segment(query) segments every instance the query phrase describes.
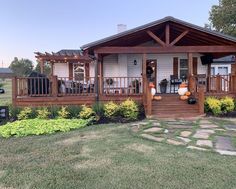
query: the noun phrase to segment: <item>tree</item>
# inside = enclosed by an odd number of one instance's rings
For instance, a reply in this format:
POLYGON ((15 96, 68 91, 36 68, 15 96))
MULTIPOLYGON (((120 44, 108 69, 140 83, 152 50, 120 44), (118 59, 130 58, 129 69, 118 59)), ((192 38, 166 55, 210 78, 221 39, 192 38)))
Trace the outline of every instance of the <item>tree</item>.
MULTIPOLYGON (((50 65, 46 63, 45 65, 44 63, 44 74, 46 75, 50 75, 51 71, 51 66, 50 65)), ((37 64, 34 70, 35 71, 40 73, 41 72, 40 65, 40 64, 37 60, 37 64)))
POLYGON ((236 37, 236 0, 219 0, 219 5, 216 5, 212 6, 209 19, 213 27, 216 31, 222 32, 226 34, 231 35, 236 37))
POLYGON ((31 60, 27 59, 21 59, 19 60, 16 56, 13 61, 11 63, 9 67, 14 73, 17 76, 28 76, 33 70, 33 62, 31 60))

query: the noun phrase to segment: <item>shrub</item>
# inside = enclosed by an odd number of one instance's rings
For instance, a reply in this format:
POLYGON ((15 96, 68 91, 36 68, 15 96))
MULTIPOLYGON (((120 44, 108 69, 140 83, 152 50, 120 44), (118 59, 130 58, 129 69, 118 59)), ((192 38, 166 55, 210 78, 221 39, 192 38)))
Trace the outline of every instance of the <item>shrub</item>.
POLYGON ((68 111, 66 106, 62 106, 60 110, 59 109, 58 114, 59 118, 64 118, 65 119, 69 118, 70 114, 68 111))
POLYGON ((70 105, 70 107, 69 105, 67 109, 69 113, 69 117, 72 118, 78 118, 79 116, 79 114, 82 109, 82 107, 77 105, 70 105))
POLYGON ((207 97, 205 101, 205 111, 208 112, 212 112, 214 115, 218 115, 222 113, 221 108, 221 101, 218 99, 214 97, 207 97))
POLYGON ((235 106, 234 110, 236 110, 236 98, 234 98, 234 108, 235 106))
POLYGON ((11 136, 18 136, 16 137, 31 135, 36 135, 49 134, 54 133, 60 131, 65 132, 71 130, 71 129, 82 128, 88 125, 89 125, 90 121, 89 120, 75 119, 67 120, 69 119, 56 119, 52 120, 34 119, 27 119, 29 120, 24 120, 16 121, 11 123, 7 123, 7 124, 0 127, 0 136, 7 138, 11 136))
POLYGON ((27 119, 32 118, 33 111, 32 110, 30 107, 27 107, 23 108, 23 110, 21 110, 17 117, 18 117, 19 120, 27 119))
POLYGON ((93 104, 92 108, 94 112, 95 112, 98 117, 99 115, 99 119, 100 118, 104 116, 104 104, 100 102, 96 102, 98 103, 93 104))
POLYGON ((104 105, 104 116, 108 118, 113 118, 119 114, 119 105, 118 105, 111 101, 104 105))
POLYGON ((16 119, 17 119, 19 113, 21 112, 22 108, 20 107, 16 107, 11 104, 7 107, 9 107, 9 112, 10 118, 15 120, 16 119))
POLYGON ((230 97, 226 97, 228 96, 225 97, 220 100, 221 104, 221 109, 223 113, 227 113, 233 111, 235 107, 234 103, 234 99, 230 97))
POLYGON ((49 108, 48 106, 48 110, 50 113, 50 118, 54 118, 58 117, 58 112, 60 111, 60 107, 56 106, 50 106, 49 108))
POLYGON ((42 119, 48 119, 50 114, 50 113, 46 107, 44 107, 37 110, 37 118, 42 119))
POLYGON ((133 100, 129 99, 127 99, 127 100, 121 103, 120 105, 120 109, 121 115, 125 118, 129 120, 137 120, 139 112, 138 110, 138 106, 133 100))
POLYGON ((93 110, 92 108, 88 107, 85 105, 84 106, 83 104, 82 109, 79 115, 81 119, 87 119, 96 120, 96 114, 93 110))

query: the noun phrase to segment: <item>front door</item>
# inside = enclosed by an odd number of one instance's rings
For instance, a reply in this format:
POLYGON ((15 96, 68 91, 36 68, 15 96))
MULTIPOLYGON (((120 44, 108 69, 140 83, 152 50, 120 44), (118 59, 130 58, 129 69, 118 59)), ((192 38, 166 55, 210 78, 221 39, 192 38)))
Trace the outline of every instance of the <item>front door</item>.
POLYGON ((157 88, 156 78, 157 76, 157 60, 147 60, 147 65, 146 63, 147 67, 146 70, 147 78, 149 82, 153 82, 153 85, 154 83, 156 90, 157 88))

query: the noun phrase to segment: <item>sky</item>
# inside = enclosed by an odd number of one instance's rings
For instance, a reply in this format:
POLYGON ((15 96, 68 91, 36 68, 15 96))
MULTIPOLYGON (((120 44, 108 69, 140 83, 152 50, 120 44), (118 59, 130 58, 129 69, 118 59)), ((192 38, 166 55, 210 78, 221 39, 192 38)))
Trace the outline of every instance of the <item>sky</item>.
POLYGON ((209 23, 209 12, 212 5, 217 5, 219 0, 95 0, 91 1, 87 0, 0 0, 0 67, 8 67, 14 57, 23 58, 27 58, 35 62, 34 52, 38 51, 41 52, 56 52, 62 49, 78 49, 83 45, 94 41, 117 33, 117 24, 126 24, 129 29, 157 20, 167 16, 172 16, 203 27, 205 23, 209 23))

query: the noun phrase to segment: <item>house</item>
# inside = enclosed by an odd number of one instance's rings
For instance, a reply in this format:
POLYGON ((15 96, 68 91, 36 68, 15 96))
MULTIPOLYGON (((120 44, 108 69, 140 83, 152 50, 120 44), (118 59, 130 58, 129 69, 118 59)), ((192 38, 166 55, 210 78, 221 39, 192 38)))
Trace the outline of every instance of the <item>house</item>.
POLYGON ((36 106, 56 104, 60 105, 75 104, 91 104, 97 101, 107 102, 111 100, 119 102, 127 98, 131 98, 144 104, 145 110, 147 115, 156 115, 161 116, 173 114, 177 116, 181 115, 190 116, 200 115, 204 113, 204 96, 209 95, 230 95, 234 96, 236 92, 236 71, 235 64, 232 64, 232 74, 222 77, 219 75, 211 75, 211 65, 214 59, 223 57, 229 55, 236 54, 236 38, 203 28, 172 17, 167 17, 144 25, 82 46, 80 50, 63 50, 56 53, 44 53, 36 52, 36 56, 41 65, 41 72, 43 72, 45 62, 51 64, 52 70, 51 77, 46 79, 42 77, 20 78, 13 79, 13 101, 15 105, 20 106, 32 105, 36 106), (180 101, 177 92, 179 85, 183 81, 188 82, 188 89, 197 100, 197 104, 193 105, 188 105, 186 101, 180 101), (154 84, 158 95, 162 96, 162 100, 158 101, 152 100, 151 96, 150 81, 154 84), (160 83, 163 79, 167 79, 167 88, 165 94, 161 94, 160 83))
POLYGON ((1 79, 12 78, 14 75, 13 71, 9 68, 0 68, 0 77, 1 79))
POLYGON ((235 63, 236 59, 235 61, 235 57, 234 55, 230 55, 228 56, 216 59, 214 59, 212 64, 211 67, 211 75, 215 75, 219 74, 222 75, 226 75, 231 74, 231 65, 235 63))

